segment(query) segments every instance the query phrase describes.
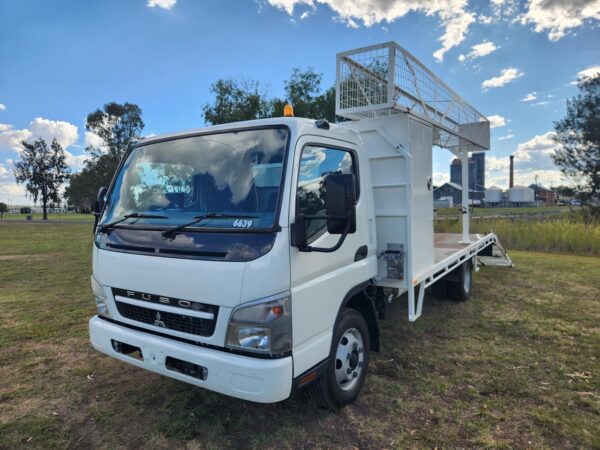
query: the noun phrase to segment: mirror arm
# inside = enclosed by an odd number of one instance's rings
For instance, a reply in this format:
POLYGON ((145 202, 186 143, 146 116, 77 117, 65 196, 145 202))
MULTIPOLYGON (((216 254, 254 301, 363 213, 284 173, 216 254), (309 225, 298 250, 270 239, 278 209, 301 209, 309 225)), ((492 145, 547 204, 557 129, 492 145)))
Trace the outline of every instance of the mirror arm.
POLYGON ((347 236, 350 229, 350 215, 344 216, 313 215, 306 215, 305 218, 309 220, 316 219, 346 219, 347 221, 346 226, 344 232, 340 236, 337 243, 332 247, 327 248, 325 247, 315 247, 307 245, 302 247, 298 247, 298 250, 302 252, 316 252, 329 253, 337 251, 341 247, 345 240, 347 236))

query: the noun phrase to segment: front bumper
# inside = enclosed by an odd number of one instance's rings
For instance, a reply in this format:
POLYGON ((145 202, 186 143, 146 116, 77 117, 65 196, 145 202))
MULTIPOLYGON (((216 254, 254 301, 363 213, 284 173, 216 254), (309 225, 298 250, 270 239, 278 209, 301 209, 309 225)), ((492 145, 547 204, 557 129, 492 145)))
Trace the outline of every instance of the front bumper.
POLYGON ((260 403, 272 403, 286 399, 291 393, 293 370, 292 357, 273 359, 254 358, 201 347, 157 336, 118 325, 95 316, 89 322, 90 339, 93 347, 99 351, 115 358, 148 370, 226 395, 260 403), (203 380, 167 369, 165 362, 167 357, 175 358, 204 367, 208 370, 207 377, 203 380), (116 351, 113 347, 112 340, 138 347, 142 350, 143 359, 137 359, 116 351))

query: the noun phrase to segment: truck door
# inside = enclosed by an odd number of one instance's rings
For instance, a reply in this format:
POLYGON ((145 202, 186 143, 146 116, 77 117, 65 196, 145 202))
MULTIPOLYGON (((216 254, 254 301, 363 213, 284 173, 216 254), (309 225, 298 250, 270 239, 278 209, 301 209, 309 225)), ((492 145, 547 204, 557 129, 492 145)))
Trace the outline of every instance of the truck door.
MULTIPOLYGON (((342 301, 347 293, 355 286, 369 279, 376 269, 374 256, 367 257, 366 252, 369 245, 369 225, 366 196, 360 189, 361 172, 359 166, 357 146, 343 141, 305 136, 300 138, 296 147, 290 205, 290 223, 294 223, 296 212, 307 214, 325 214, 325 201, 324 178, 331 173, 354 173, 357 183, 356 232, 348 235, 342 246, 336 251, 329 253, 299 251, 297 247, 292 247, 290 253, 294 359, 294 376, 299 375, 328 356, 330 347, 333 326, 342 301)), ((308 246, 333 248, 341 236, 328 234, 324 220, 314 220, 307 225, 308 246)))

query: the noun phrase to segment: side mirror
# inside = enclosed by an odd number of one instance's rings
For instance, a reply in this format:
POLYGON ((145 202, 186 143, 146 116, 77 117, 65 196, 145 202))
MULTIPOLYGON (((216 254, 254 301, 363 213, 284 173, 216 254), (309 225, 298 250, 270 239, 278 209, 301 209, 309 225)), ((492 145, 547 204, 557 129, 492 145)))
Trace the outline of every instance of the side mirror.
POLYGON ((108 191, 107 187, 101 187, 98 192, 96 201, 94 203, 94 221, 93 232, 95 233, 98 223, 101 214, 104 207, 105 201, 105 197, 108 191))
POLYGON ((330 174, 325 178, 326 201, 326 215, 339 218, 327 218, 327 231, 331 234, 355 233, 356 229, 356 187, 355 176, 352 174, 330 174))
POLYGON ((101 187, 98 192, 97 197, 97 199, 95 203, 95 213, 99 215, 102 211, 104 207, 105 201, 105 197, 108 190, 108 188, 106 187, 101 187))

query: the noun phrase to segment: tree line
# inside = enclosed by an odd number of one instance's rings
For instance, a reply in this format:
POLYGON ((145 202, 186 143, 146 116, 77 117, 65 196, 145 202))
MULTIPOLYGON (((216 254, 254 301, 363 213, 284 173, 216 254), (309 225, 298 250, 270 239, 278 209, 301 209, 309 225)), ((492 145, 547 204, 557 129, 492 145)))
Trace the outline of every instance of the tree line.
MULTIPOLYGON (((42 138, 31 142, 22 141, 21 160, 15 164, 14 172, 17 183, 24 184, 28 193, 34 201, 42 204, 45 219, 49 204, 60 202, 60 190, 65 181, 69 182, 64 193, 64 200, 69 207, 81 212, 90 212, 100 187, 109 185, 122 158, 140 141, 144 127, 141 108, 136 104, 111 102, 87 115, 85 129, 99 138, 100 144, 88 146, 85 150, 88 156, 82 171, 72 174, 67 165, 64 151, 55 138, 49 145, 42 138)), ((284 82, 285 98, 269 97, 265 88, 257 81, 235 78, 219 79, 211 85, 210 91, 214 97, 213 101, 204 105, 202 109, 205 122, 212 125, 248 120, 283 116, 284 104, 291 103, 297 117, 322 118, 335 123, 335 87, 322 88, 322 75, 311 68, 304 70, 294 68, 288 80, 284 82)), ((564 119, 555 123, 555 140, 560 147, 552 156, 556 165, 565 175, 578 177, 581 182, 575 189, 595 198, 600 192, 600 77, 579 80, 579 94, 567 102, 567 112, 564 119)))

